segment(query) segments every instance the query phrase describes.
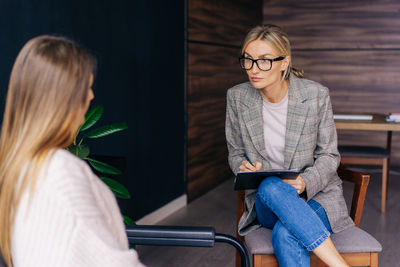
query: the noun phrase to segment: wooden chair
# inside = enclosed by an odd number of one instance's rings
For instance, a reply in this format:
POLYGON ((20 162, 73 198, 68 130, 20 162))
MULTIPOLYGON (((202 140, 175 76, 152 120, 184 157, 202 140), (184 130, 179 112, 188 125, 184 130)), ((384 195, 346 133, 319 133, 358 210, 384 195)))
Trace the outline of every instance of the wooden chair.
MULTIPOLYGON (((370 176, 368 175, 345 169, 341 166, 338 171, 339 176, 344 180, 354 183, 354 188, 350 215, 354 221, 356 226, 351 227, 339 233, 332 234, 331 238, 336 247, 348 264, 352 266, 363 266, 378 267, 378 254, 383 248, 377 240, 366 232, 359 228, 364 204, 365 197, 370 176)), ((278 263, 273 253, 272 240, 272 230, 262 227, 251 232, 244 237, 237 235, 239 240, 243 241, 246 245, 253 260, 253 267, 278 267, 278 263)), ((244 211, 244 191, 238 191, 237 223, 244 211)), ((311 267, 327 266, 315 255, 311 253, 311 267)), ((236 266, 240 266, 240 262, 238 256, 236 258, 236 266)))
POLYGON ((369 146, 339 146, 338 149, 341 156, 341 163, 345 164, 368 165, 378 165, 382 167, 382 172, 381 205, 381 213, 385 213, 386 209, 387 189, 389 169, 390 159, 390 150, 391 132, 388 132, 388 144, 386 149, 381 147, 369 146))

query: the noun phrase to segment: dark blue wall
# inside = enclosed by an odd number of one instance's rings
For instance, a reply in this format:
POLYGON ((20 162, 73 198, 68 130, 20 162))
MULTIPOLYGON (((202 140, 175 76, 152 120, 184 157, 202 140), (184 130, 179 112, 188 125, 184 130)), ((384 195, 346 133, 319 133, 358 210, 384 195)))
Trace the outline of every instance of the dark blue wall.
POLYGON ((137 219, 183 194, 185 190, 184 173, 184 14, 184 1, 145 1, 116 0, 110 1, 78 0, 31 1, 1 0, 0 8, 0 109, 4 110, 4 100, 11 68, 17 54, 26 41, 35 36, 42 34, 61 34, 78 41, 94 53, 98 60, 98 72, 94 87, 95 98, 91 105, 101 104, 106 108, 100 124, 126 121, 129 127, 127 131, 98 140, 94 140, 89 143, 93 153, 126 157, 127 167, 123 181, 132 195, 132 200, 121 202, 123 212, 137 219))

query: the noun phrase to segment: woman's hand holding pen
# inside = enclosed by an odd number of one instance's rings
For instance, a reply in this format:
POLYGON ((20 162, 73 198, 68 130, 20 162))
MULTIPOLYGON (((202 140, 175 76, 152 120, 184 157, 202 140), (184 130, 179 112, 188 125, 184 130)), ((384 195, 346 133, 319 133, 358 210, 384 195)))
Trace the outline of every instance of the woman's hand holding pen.
POLYGON ((243 161, 241 166, 239 168, 240 171, 245 172, 253 172, 257 171, 261 169, 262 165, 261 163, 257 161, 253 163, 252 163, 250 159, 246 153, 244 153, 243 156, 246 160, 243 161))
POLYGON ((240 171, 245 172, 253 172, 261 170, 262 165, 261 163, 257 161, 252 164, 249 161, 245 160, 244 160, 239 168, 240 171))
POLYGON ((293 186, 297 191, 298 194, 304 193, 306 185, 303 178, 299 175, 296 179, 282 179, 284 182, 288 184, 293 186))

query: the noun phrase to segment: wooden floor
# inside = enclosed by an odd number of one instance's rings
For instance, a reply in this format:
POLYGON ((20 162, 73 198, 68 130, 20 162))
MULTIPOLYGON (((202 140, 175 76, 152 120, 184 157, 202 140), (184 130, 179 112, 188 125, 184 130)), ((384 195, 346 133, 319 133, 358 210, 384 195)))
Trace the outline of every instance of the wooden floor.
MULTIPOLYGON (((361 226, 365 230, 377 238, 383 246, 383 251, 379 255, 379 267, 391 267, 400 266, 397 254, 399 253, 400 227, 400 168, 392 168, 389 181, 388 192, 387 211, 385 216, 380 213, 380 198, 381 174, 379 170, 373 169, 368 170, 371 174, 371 181, 368 189, 361 226)), ((236 193, 233 189, 233 179, 225 182, 207 194, 192 202, 187 206, 176 212, 158 224, 162 225, 213 226, 217 232, 235 236, 236 193)), ((144 246, 138 246, 137 249, 141 261, 149 267, 175 267, 230 266, 234 267, 234 261, 235 249, 227 244, 216 243, 213 248, 156 247, 144 246)), ((346 183, 344 186, 346 200, 350 201, 350 197, 351 185, 346 183)))

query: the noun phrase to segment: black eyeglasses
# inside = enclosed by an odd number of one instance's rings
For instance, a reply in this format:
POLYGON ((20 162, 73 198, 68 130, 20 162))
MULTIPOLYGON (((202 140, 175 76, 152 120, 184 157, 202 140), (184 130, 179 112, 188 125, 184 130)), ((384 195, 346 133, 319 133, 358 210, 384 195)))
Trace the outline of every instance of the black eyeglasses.
POLYGON ((252 69, 253 66, 255 62, 257 66, 260 70, 265 71, 269 71, 272 67, 272 62, 284 60, 283 59, 286 57, 282 56, 272 59, 254 59, 246 57, 243 54, 240 58, 239 56, 239 61, 240 65, 243 69, 248 70, 252 69))

